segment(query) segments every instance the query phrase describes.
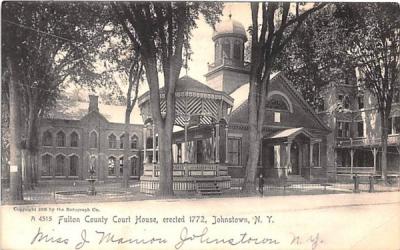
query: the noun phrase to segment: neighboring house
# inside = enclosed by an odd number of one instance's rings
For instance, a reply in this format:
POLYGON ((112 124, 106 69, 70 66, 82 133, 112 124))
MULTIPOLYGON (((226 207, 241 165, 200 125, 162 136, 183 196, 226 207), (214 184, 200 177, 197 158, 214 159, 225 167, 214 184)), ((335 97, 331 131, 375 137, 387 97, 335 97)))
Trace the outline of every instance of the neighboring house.
MULTIPOLYGON (((99 105, 97 96, 91 96, 89 103, 73 101, 66 99, 59 100, 55 108, 41 121, 39 141, 40 145, 39 154, 39 172, 41 179, 55 178, 68 179, 85 179, 89 177, 89 166, 94 166, 98 180, 106 180, 118 178, 122 177, 122 172, 124 121, 125 107, 112 105, 99 105)), ((142 166, 141 152, 143 143, 142 125, 134 124, 130 124, 129 143, 130 152, 129 157, 129 174, 131 178, 137 178, 143 173, 142 166)), ((130 122, 137 122, 133 116, 130 122)))
MULTIPOLYGON (((381 175, 381 156, 382 152, 381 137, 381 119, 376 106, 377 101, 373 94, 368 91, 361 88, 356 83, 352 84, 333 84, 333 83, 323 88, 324 104, 325 110, 318 113, 322 118, 334 132, 328 136, 328 145, 327 150, 329 173, 332 178, 345 177, 356 173, 363 175, 368 174, 381 175)), ((398 175, 400 172, 400 92, 397 88, 394 94, 389 121, 388 136, 387 170, 389 175, 398 175)))

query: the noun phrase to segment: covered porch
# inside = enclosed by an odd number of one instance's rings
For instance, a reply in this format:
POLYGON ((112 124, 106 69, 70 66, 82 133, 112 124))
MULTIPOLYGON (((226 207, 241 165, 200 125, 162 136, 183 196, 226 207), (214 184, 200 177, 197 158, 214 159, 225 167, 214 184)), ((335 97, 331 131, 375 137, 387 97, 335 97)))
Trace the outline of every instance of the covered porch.
POLYGON ((299 177, 310 180, 316 177, 320 177, 325 176, 321 164, 321 155, 320 150, 322 139, 312 134, 301 126, 300 128, 295 128, 285 129, 268 134, 262 139, 261 156, 261 171, 266 178, 285 179, 299 177))

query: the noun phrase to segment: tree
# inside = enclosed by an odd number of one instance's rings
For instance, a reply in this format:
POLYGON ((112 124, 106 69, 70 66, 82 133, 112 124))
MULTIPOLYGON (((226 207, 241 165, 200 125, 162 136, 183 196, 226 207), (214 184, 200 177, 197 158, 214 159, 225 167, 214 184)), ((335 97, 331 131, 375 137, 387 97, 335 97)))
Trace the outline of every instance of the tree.
MULTIPOLYGON (((10 80, 3 83, 8 84, 17 84, 15 92, 20 102, 24 120, 20 120, 24 129, 25 145, 28 151, 28 165, 25 169, 25 188, 31 188, 37 168, 35 160, 37 156, 38 144, 38 126, 41 118, 49 107, 53 105, 59 93, 61 86, 67 81, 83 84, 98 84, 101 77, 95 71, 93 64, 95 60, 94 53, 96 46, 104 37, 103 33, 93 31, 103 31, 104 24, 99 17, 102 10, 96 5, 88 3, 25 2, 7 2, 3 4, 2 15, 3 38, 2 43, 2 58, 4 74, 11 74, 10 80)), ((12 138, 20 142, 22 138, 12 138)), ((10 110, 13 103, 10 97, 10 110)), ((10 124, 10 129, 14 126, 10 124)))
POLYGON ((340 27, 342 30, 340 39, 348 48, 347 52, 355 64, 358 68, 360 81, 376 98, 378 111, 380 115, 381 129, 382 154, 381 156, 382 178, 387 182, 387 157, 388 121, 395 91, 399 91, 400 83, 399 75, 400 71, 400 5, 397 3, 364 3, 362 4, 344 4, 338 5, 338 9, 336 16, 340 21, 340 27))
POLYGON ((255 191, 255 187, 256 171, 264 122, 264 113, 271 72, 276 59, 279 54, 294 36, 304 21, 309 15, 326 5, 324 4, 313 4, 313 6, 302 6, 298 3, 293 4, 294 9, 291 9, 291 3, 263 2, 264 3, 251 2, 252 24, 250 28, 251 38, 251 57, 250 84, 248 102, 249 124, 249 141, 254 142, 249 145, 249 156, 246 163, 245 172, 245 178, 242 191, 250 193, 255 191), (261 8, 261 22, 259 25, 259 14, 261 8))
POLYGON ((157 129, 159 141, 160 180, 159 185, 159 195, 164 196, 169 196, 173 195, 173 186, 172 179, 173 175, 172 154, 172 134, 175 116, 175 86, 180 74, 183 62, 183 56, 184 44, 188 45, 189 40, 191 36, 191 30, 196 26, 196 22, 201 12, 205 17, 207 22, 211 23, 215 23, 222 10, 222 3, 198 2, 160 2, 138 3, 114 2, 113 4, 120 19, 119 24, 123 26, 131 41, 135 46, 140 47, 140 54, 143 64, 150 93, 151 106, 152 119, 157 129), (162 74, 165 92, 166 112, 162 115, 160 105, 160 81, 158 73, 159 68, 162 74))

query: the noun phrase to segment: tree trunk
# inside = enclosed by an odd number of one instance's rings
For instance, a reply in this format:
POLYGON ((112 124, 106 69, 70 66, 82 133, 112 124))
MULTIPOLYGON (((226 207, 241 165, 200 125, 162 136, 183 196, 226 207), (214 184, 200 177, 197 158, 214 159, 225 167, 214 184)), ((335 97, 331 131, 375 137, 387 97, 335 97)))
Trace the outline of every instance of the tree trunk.
POLYGON ((9 125, 10 135, 10 199, 13 201, 23 200, 22 186, 21 163, 21 158, 20 145, 21 141, 20 120, 20 114, 19 99, 17 87, 17 83, 16 70, 13 63, 11 58, 7 58, 8 67, 11 73, 9 85, 10 99, 10 121, 9 125))
POLYGON ((173 178, 172 145, 172 126, 169 124, 162 124, 165 126, 157 126, 158 130, 159 150, 158 152, 159 156, 160 175, 159 188, 159 192, 158 194, 162 197, 168 197, 173 196, 173 178))
POLYGON ((34 158, 37 154, 36 153, 38 149, 38 142, 37 138, 38 132, 38 123, 36 102, 31 94, 29 97, 29 106, 27 132, 27 138, 26 145, 27 147, 24 176, 24 187, 29 190, 33 189, 34 178, 33 174, 35 166, 34 163, 35 163, 34 158))
POLYGON ((385 183, 387 182, 387 154, 388 134, 388 122, 387 115, 384 111, 380 113, 381 121, 381 139, 382 147, 381 164, 382 174, 382 178, 385 183))
POLYGON ((129 131, 130 113, 128 109, 127 108, 125 115, 125 127, 123 143, 124 150, 123 163, 123 176, 122 187, 124 188, 128 188, 129 186, 129 180, 128 182, 129 176, 129 131))

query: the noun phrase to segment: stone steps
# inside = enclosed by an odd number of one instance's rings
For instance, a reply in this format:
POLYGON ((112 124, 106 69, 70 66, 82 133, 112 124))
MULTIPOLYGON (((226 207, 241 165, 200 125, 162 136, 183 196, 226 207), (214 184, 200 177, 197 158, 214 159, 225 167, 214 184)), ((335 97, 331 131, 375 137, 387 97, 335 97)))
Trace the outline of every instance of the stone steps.
POLYGON ((198 194, 203 195, 221 195, 222 193, 222 192, 216 182, 196 182, 196 190, 198 194))

